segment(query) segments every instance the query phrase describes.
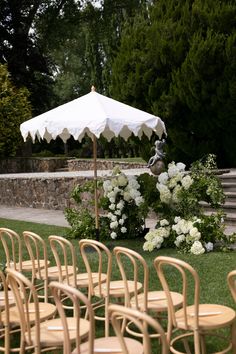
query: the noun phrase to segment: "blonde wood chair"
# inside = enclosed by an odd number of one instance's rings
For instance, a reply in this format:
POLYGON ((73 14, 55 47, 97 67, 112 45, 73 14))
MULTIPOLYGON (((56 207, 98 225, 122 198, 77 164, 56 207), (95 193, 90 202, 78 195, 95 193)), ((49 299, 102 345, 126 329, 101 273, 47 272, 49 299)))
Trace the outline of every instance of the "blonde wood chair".
POLYGON ((22 256, 22 240, 18 233, 10 229, 6 228, 0 228, 0 240, 3 246, 3 248, 5 252, 5 257, 6 265, 8 268, 12 268, 16 270, 27 272, 31 272, 32 266, 31 260, 30 259, 26 260, 23 261, 22 256))
POLYGON ((49 299, 48 288, 49 281, 55 278, 55 274, 56 273, 52 272, 53 276, 49 277, 50 269, 54 270, 54 267, 49 268, 50 262, 48 259, 47 247, 45 241, 37 234, 30 231, 24 231, 23 236, 24 242, 29 254, 32 266, 31 273, 32 275, 31 280, 36 287, 38 293, 38 297, 44 299, 45 302, 48 302, 49 299))
MULTIPOLYGON (((130 354, 149 354, 160 353, 165 354, 169 353, 168 343, 167 342, 165 333, 162 327, 155 319, 148 315, 135 309, 129 308, 115 304, 111 304, 108 308, 109 315, 115 334, 115 336, 100 338, 95 339, 93 343, 93 350, 91 353, 88 341, 80 346, 80 353, 87 354, 95 353, 130 354), (124 336, 121 326, 121 319, 133 323, 133 325, 137 327, 136 330, 142 333, 142 342, 133 338, 124 336), (156 341, 156 349, 152 348, 150 333, 152 330, 159 338, 159 342, 156 341)), ((74 349, 73 354, 79 353, 78 349, 74 349)))
MULTIPOLYGON (((166 294, 163 290, 157 290, 149 291, 149 268, 144 258, 138 253, 133 250, 123 247, 117 246, 113 251, 123 280, 125 292, 125 306, 135 308, 140 311, 154 315, 160 320, 162 317, 167 318, 168 306, 166 294), (128 278, 132 280, 135 285, 130 292, 128 278), (141 289, 141 284, 143 285, 142 290, 141 289)), ((172 291, 171 294, 172 301, 175 309, 179 308, 183 302, 183 298, 182 294, 172 291)), ((142 334, 134 333, 131 329, 132 322, 126 325, 126 331, 131 334, 139 336, 142 334)), ((156 334, 150 336, 155 338, 156 334)))
POLYGON ((57 282, 52 282, 48 285, 53 295, 58 312, 61 322, 61 340, 63 340, 63 354, 71 354, 73 345, 76 348, 80 348, 81 343, 84 339, 88 339, 88 352, 93 354, 93 343, 95 334, 94 321, 94 312, 90 302, 86 296, 83 293, 71 286, 57 282), (70 298, 74 308, 74 312, 75 316, 74 318, 68 317, 68 316, 61 300, 63 293, 63 297, 70 298), (86 320, 81 316, 84 307, 86 307, 88 320, 86 320))
POLYGON ((198 354, 210 353, 210 349, 206 348, 207 340, 207 335, 212 335, 217 336, 220 329, 227 328, 231 330, 230 338, 226 338, 225 348, 216 354, 231 352, 236 353, 235 341, 236 337, 235 324, 236 316, 235 311, 229 307, 217 304, 199 304, 200 284, 199 277, 195 269, 185 262, 181 260, 169 257, 159 256, 154 261, 155 267, 168 300, 169 322, 168 341, 170 344, 170 351, 174 353, 192 353, 189 345, 191 337, 192 339, 193 353, 198 354), (176 311, 174 307, 170 292, 170 287, 168 281, 168 274, 175 274, 175 280, 180 283, 182 287, 183 301, 182 308, 176 311), (174 336, 173 333, 173 328, 179 329, 182 333, 174 336), (183 342, 183 348, 177 349, 177 342, 183 342), (192 288, 194 291, 193 296, 190 296, 192 288))
MULTIPOLYGON (((86 271, 84 274, 78 271, 76 255, 75 248, 71 242, 63 237, 58 236, 54 235, 50 235, 48 239, 50 243, 51 248, 56 264, 59 276, 58 281, 71 286, 78 289, 84 289, 85 293, 88 294, 89 282, 89 276, 86 271)), ((65 308, 71 309, 74 307, 70 303, 69 304, 66 297, 64 301, 65 308)))
MULTIPOLYGON (((123 280, 111 280, 112 268, 112 254, 108 248, 102 243, 98 241, 87 239, 79 240, 79 245, 82 257, 84 261, 87 272, 89 276, 90 283, 88 296, 93 305, 95 312, 95 320, 105 321, 105 336, 109 336, 109 326, 108 305, 112 302, 116 302, 124 304, 125 300, 125 289, 123 280), (104 315, 97 312, 103 307, 104 309, 104 315)), ((134 294, 135 283, 133 280, 128 280, 130 294, 134 294)), ((140 282, 138 285, 139 291, 143 287, 140 282)))
POLYGON ((9 302, 8 298, 9 294, 8 288, 6 280, 4 273, 0 270, 0 284, 1 288, 0 295, 0 352, 7 354, 11 353, 10 352, 10 331, 9 312, 9 302), (1 313, 4 308, 5 310, 5 318, 3 321, 1 313))
POLYGON ((230 272, 227 277, 227 280, 229 287, 230 290, 233 298, 236 304, 236 270, 234 270, 230 272))
MULTIPOLYGON (((33 349, 35 354, 41 353, 45 351, 53 350, 57 350, 57 348, 62 348, 64 343, 62 322, 60 318, 50 318, 46 314, 49 312, 46 306, 53 306, 56 311, 56 306, 51 304, 41 303, 38 300, 37 291, 31 281, 22 274, 12 269, 7 269, 7 275, 9 284, 14 294, 16 303, 19 320, 21 339, 20 337, 21 353, 33 349), (25 298, 21 298, 19 288, 23 291, 25 298), (28 303, 28 292, 30 292, 32 301, 28 303)), ((71 317, 68 321, 72 330, 71 337, 76 338, 76 329, 77 317, 71 317)), ((82 331, 85 338, 88 334, 88 330, 89 326, 88 321, 84 320, 82 326, 82 331)))

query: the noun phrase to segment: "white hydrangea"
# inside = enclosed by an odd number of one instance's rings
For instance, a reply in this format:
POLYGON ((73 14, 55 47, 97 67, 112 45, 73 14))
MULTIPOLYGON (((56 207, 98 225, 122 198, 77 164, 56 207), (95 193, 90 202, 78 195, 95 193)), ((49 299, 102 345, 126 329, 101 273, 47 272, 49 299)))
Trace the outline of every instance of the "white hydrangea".
POLYGON ((115 204, 113 203, 109 205, 109 209, 111 210, 115 210, 116 208, 115 204))
POLYGON ((160 219, 160 226, 165 227, 163 226, 168 226, 169 224, 169 223, 166 219, 162 219, 161 221, 160 219))
POLYGON ((118 181, 117 185, 121 187, 126 186, 128 182, 128 180, 124 174, 120 174, 117 178, 117 183, 118 181))
POLYGON ((140 206, 144 201, 144 200, 142 196, 138 196, 135 198, 135 202, 136 206, 140 206))
POLYGON ((189 176, 191 175, 188 175, 184 176, 181 182, 184 189, 187 190, 188 190, 193 183, 193 179, 189 176))
POLYGON ((178 203, 179 201, 179 194, 181 191, 182 187, 180 185, 176 185, 173 191, 172 195, 172 199, 174 203, 178 203))
POLYGON ((121 231, 122 233, 126 233, 127 232, 127 228, 125 227, 121 227, 121 231))
POLYGON ((158 181, 161 185, 162 184, 166 185, 168 181, 169 177, 167 172, 162 172, 158 177, 158 181))
POLYGON ((205 251, 205 250, 200 241, 195 241, 191 247, 190 250, 191 253, 195 255, 199 255, 204 253, 205 251))
POLYGON ((129 202, 132 198, 131 197, 130 193, 127 191, 125 191, 124 193, 124 197, 123 195, 125 201, 129 202))
POLYGON ((185 171, 186 165, 184 163, 178 162, 176 165, 176 166, 180 172, 181 172, 185 171))
POLYGON ((113 214, 112 214, 110 218, 112 221, 116 221, 117 220, 117 216, 113 214))
POLYGON ((122 219, 119 219, 119 224, 122 225, 124 224, 124 219, 120 218, 122 219))
POLYGON ((180 244, 185 241, 185 235, 181 234, 177 236, 175 241, 174 242, 177 247, 180 247, 180 244))
POLYGON ((170 178, 171 178, 177 175, 179 171, 179 170, 176 166, 174 162, 173 162, 169 164, 168 165, 168 174, 170 178))
POLYGON ((200 240, 201 236, 201 234, 196 227, 195 227, 191 228, 191 229, 189 233, 193 240, 196 241, 200 240))

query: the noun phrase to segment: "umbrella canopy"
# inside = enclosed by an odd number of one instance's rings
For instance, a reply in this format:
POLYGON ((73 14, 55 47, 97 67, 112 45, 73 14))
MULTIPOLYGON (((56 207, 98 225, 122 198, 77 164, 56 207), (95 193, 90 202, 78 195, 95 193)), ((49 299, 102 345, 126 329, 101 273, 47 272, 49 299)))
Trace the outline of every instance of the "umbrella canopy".
POLYGON ((165 126, 163 122, 160 118, 153 115, 124 104, 93 91, 72 101, 49 111, 27 121, 21 124, 20 128, 24 141, 29 134, 34 141, 37 136, 39 140, 45 138, 48 142, 59 137, 65 142, 71 135, 76 140, 81 141, 85 134, 91 137, 95 136, 99 138, 101 134, 109 141, 114 137, 120 136, 127 140, 132 133, 136 136, 141 137, 143 133, 150 138, 154 130, 159 137, 164 133, 166 133, 165 126))
POLYGON ((97 148, 96 143, 96 139, 102 135, 109 141, 114 137, 122 136, 126 141, 132 133, 140 138, 144 133, 149 139, 154 131, 159 137, 166 133, 165 125, 162 120, 158 117, 117 101, 97 93, 93 87, 91 92, 72 101, 49 111, 27 121, 21 124, 20 129, 22 135, 25 141, 29 135, 34 142, 36 136, 39 140, 45 138, 48 142, 59 137, 65 142, 72 136, 76 140, 81 141, 85 134, 89 135, 93 140, 94 170, 95 192, 95 217, 97 236, 99 227, 98 216, 97 172, 96 162, 97 148))

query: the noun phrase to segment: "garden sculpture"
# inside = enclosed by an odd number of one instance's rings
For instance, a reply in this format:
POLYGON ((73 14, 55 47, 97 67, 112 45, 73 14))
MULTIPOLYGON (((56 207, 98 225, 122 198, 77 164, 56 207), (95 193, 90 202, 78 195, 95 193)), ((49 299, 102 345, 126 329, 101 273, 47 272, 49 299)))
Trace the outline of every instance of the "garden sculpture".
POLYGON ((166 143, 165 139, 161 139, 163 140, 156 140, 155 143, 155 155, 153 156, 149 159, 147 167, 150 168, 152 173, 156 175, 158 175, 162 172, 164 168, 164 164, 163 160, 165 156, 165 151, 164 153, 163 148, 166 143))

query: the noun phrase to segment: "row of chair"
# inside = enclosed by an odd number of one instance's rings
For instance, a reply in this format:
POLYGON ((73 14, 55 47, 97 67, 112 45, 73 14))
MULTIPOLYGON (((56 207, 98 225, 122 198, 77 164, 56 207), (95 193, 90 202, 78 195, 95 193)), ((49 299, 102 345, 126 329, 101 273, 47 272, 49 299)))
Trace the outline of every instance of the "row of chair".
MULTIPOLYGON (((39 277, 40 269, 49 276, 46 282, 43 276, 44 286, 51 290, 52 281, 59 280, 60 284, 76 290, 86 290, 86 297, 95 313, 101 306, 105 306, 105 316, 100 317, 93 314, 95 319, 101 319, 105 321, 105 336, 109 339, 109 325, 111 321, 111 303, 115 299, 124 305, 125 309, 134 309, 143 314, 150 313, 157 315, 158 320, 163 312, 168 314, 166 334, 166 339, 171 351, 175 353, 183 353, 175 349, 176 342, 183 339, 185 352, 190 353, 187 339, 190 334, 194 336, 194 353, 206 353, 204 337, 208 330, 213 330, 225 327, 231 327, 232 334, 227 347, 220 352, 225 353, 233 349, 235 354, 235 311, 226 306, 218 305, 199 305, 199 279, 196 271, 189 265, 182 261, 168 257, 157 257, 154 262, 155 267, 163 289, 156 291, 148 291, 149 275, 149 270, 143 257, 134 251, 123 247, 115 247, 113 252, 121 275, 121 280, 111 280, 112 264, 112 254, 104 244, 91 240, 83 240, 79 242, 81 254, 85 265, 86 272, 79 274, 76 260, 75 251, 70 241, 58 236, 50 236, 49 240, 56 263, 50 278, 49 264, 48 257, 41 259, 39 250, 36 246, 36 239, 42 239, 38 235, 28 232, 23 232, 24 240, 30 255, 30 261, 32 265, 32 281, 39 277), (178 293, 173 291, 169 288, 166 272, 167 265, 179 271, 182 279, 182 291, 178 293), (194 300, 192 306, 188 306, 188 285, 194 286, 194 300), (182 329, 185 333, 173 337, 173 328, 182 329), (94 264, 95 254, 98 254, 97 270, 92 270, 92 263, 94 264), (193 284, 187 281, 186 270, 193 276, 193 284), (93 302, 94 296, 102 301, 93 302), (142 273, 142 279, 138 276, 142 273)), ((145 338, 143 332, 139 333, 133 329, 134 318, 130 320, 122 320, 121 331, 122 335, 126 330, 129 334, 145 338)), ((61 289, 58 293, 60 302, 65 310, 69 308, 68 301, 71 297, 68 292, 61 289)), ((228 275, 228 283, 235 299, 235 270, 228 275)), ((7 256, 6 235, 12 230, 6 229, 0 229, 0 236, 7 256)), ((24 263, 20 264, 19 260, 6 262, 11 271, 12 267, 22 271, 24 263)), ((159 330, 149 335, 149 338, 156 337, 161 337, 159 330)), ((88 307, 85 303, 86 309, 86 318, 90 318, 88 307)), ((48 295, 44 299, 46 305, 48 301, 48 295)), ((76 310, 72 300, 72 309, 76 310)), ((54 290, 53 299, 57 298, 54 290)), ((33 316, 29 309, 29 316, 33 316)), ((54 311, 49 317, 55 315, 54 311)))

